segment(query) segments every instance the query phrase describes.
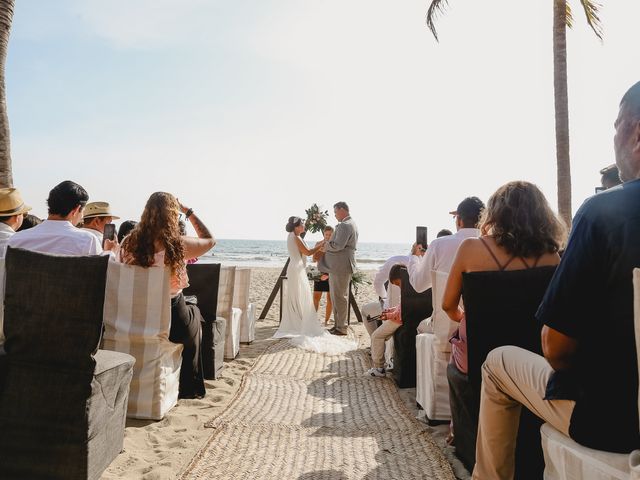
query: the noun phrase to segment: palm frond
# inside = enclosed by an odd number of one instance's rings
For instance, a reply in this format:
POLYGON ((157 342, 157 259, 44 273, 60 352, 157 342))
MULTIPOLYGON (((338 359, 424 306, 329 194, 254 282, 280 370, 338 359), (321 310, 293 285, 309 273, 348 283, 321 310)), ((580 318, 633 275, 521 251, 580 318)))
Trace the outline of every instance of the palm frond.
POLYGON ((601 5, 597 3, 590 0, 580 0, 582 5, 589 25, 598 38, 602 41, 603 35, 603 30, 600 18, 599 17, 599 12, 601 5))
POLYGON ((448 0, 432 0, 427 12, 426 18, 426 22, 428 27, 431 31, 437 41, 439 41, 438 36, 435 25, 435 21, 437 16, 444 13, 445 9, 448 5, 448 0))
POLYGON ((566 2, 566 18, 565 23, 568 28, 572 28, 573 26, 573 16, 571 7, 568 2, 567 4, 566 2))

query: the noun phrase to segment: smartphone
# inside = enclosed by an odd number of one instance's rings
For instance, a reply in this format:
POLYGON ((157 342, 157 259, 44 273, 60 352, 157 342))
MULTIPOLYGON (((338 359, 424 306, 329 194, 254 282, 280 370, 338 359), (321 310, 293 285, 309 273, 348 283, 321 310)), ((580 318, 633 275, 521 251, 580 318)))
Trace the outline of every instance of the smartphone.
POLYGON ((425 226, 416 226, 416 243, 419 244, 425 249, 427 248, 427 227, 425 226))
POLYGON ((104 247, 104 244, 105 240, 114 240, 115 236, 115 224, 111 223, 110 224, 106 224, 104 228, 102 244, 104 247))

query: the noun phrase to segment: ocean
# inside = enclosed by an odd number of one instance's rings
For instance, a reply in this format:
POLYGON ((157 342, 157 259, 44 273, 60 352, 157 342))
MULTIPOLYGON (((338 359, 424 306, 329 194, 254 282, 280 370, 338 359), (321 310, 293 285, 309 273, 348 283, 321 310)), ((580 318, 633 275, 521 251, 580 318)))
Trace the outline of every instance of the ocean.
MULTIPOLYGON (((218 239, 215 248, 200 259, 204 261, 213 261, 232 266, 265 267, 274 268, 283 267, 288 257, 285 240, 246 240, 218 239)), ((374 270, 378 268, 390 257, 396 255, 409 255, 411 244, 387 243, 379 243, 359 242, 356 254, 356 261, 360 270, 374 270)), ((316 243, 311 241, 310 246, 316 243)))

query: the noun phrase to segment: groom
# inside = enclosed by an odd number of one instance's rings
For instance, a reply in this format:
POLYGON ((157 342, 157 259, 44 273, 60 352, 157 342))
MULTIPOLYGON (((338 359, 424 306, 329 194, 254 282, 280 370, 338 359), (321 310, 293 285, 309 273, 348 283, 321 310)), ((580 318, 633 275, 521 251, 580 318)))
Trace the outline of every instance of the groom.
POLYGON ((335 335, 347 335, 347 318, 349 307, 349 287, 352 275, 356 267, 355 260, 355 253, 358 237, 358 233, 356 225, 349 215, 349 206, 344 202, 337 202, 334 206, 334 215, 339 222, 330 240, 326 242, 323 248, 324 254, 320 260, 318 267, 321 272, 329 274, 329 287, 333 304, 333 311, 336 326, 328 331, 335 335))

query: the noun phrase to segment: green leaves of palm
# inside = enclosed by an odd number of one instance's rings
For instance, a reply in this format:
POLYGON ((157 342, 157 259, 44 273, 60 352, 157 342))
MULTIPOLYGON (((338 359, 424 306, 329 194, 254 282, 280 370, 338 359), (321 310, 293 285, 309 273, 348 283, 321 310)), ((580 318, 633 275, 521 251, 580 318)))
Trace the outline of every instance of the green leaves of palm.
MULTIPOLYGON (((599 15, 600 4, 589 0, 580 0, 580 4, 582 5, 588 24, 598 38, 602 40, 603 31, 599 15)), ((426 21, 428 27, 437 41, 439 40, 435 24, 437 17, 443 14, 449 3, 448 0, 432 0, 427 12, 426 21)), ((566 2, 566 12, 567 10, 566 20, 567 26, 571 28, 573 24, 573 18, 571 6, 566 2)))

